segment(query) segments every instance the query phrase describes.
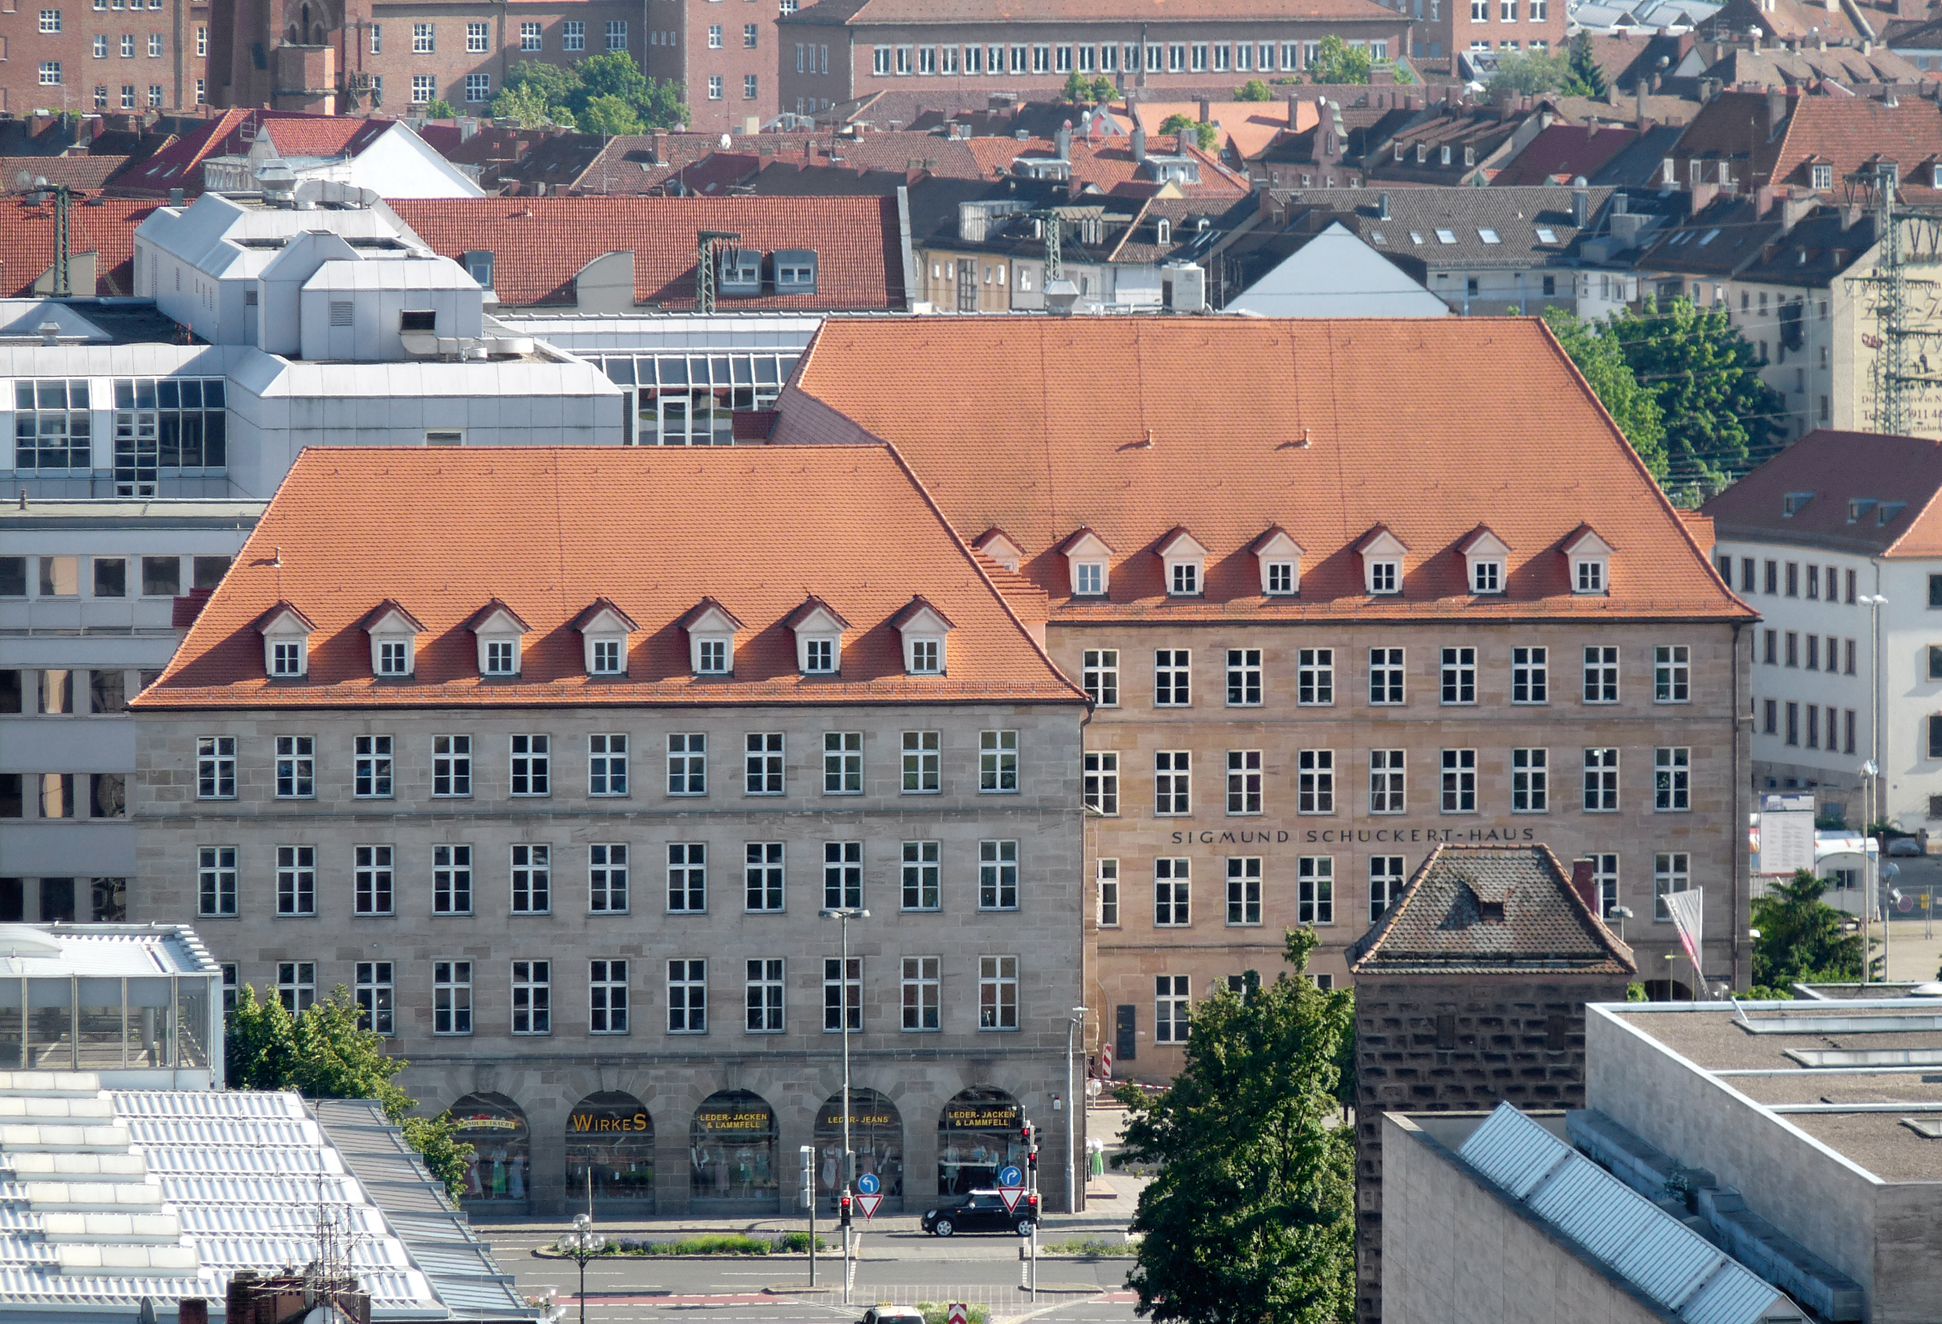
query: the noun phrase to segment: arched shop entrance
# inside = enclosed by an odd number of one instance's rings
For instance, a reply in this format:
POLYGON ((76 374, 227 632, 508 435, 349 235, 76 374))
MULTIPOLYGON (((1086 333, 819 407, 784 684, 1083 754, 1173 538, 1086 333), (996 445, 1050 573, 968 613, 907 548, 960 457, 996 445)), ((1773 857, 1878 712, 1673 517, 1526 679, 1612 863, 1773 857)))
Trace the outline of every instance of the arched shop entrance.
POLYGON ((938 1193, 955 1194, 995 1186, 997 1170, 1008 1164, 1024 1162, 1025 1152, 1020 1133, 1023 1112, 1015 1099, 1003 1091, 988 1086, 965 1089, 946 1104, 939 1117, 939 1154, 938 1193))
POLYGON ((587 1096, 568 1113, 565 1140, 565 1201, 570 1208, 581 1208, 590 1200, 596 1211, 604 1205, 626 1203, 633 1211, 651 1211, 654 1195, 654 1139, 652 1119, 640 1101, 626 1092, 603 1091, 587 1096))
POLYGON ((508 1097, 495 1093, 471 1093, 454 1102, 450 1110, 455 1123, 455 1139, 474 1146, 474 1154, 467 1178, 466 1199, 482 1203, 525 1202, 530 1192, 530 1137, 525 1113, 508 1097))
POLYGON ((779 1197, 775 1112, 759 1095, 745 1090, 720 1091, 706 1099, 696 1112, 691 1125, 691 1203, 696 1212, 734 1213, 753 1210, 774 1211, 779 1197))
MULTIPOLYGON (((874 1174, 879 1178, 886 1209, 894 1212, 903 1209, 904 1155, 902 1123, 897 1107, 887 1096, 874 1089, 855 1087, 851 1088, 851 1147, 855 1154, 857 1175, 874 1174)), ((842 1096, 840 1092, 824 1102, 816 1117, 814 1140, 817 1152, 816 1185, 821 1204, 832 1207, 843 1183, 842 1163, 843 1131, 842 1096)))

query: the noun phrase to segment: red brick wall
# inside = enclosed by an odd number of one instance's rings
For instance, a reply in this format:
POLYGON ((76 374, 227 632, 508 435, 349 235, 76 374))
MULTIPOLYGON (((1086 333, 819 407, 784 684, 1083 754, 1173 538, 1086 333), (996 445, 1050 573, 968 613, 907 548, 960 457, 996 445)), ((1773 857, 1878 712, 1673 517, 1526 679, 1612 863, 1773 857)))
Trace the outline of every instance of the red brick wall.
POLYGON ((1416 24, 1413 53, 1423 60, 1441 62, 1470 49, 1473 43, 1480 43, 1495 51, 1507 51, 1514 42, 1517 50, 1527 52, 1540 42, 1551 51, 1562 51, 1568 42, 1566 8, 1562 0, 1514 0, 1507 19, 1505 0, 1483 0, 1484 19, 1473 18, 1473 8, 1480 0, 1438 0, 1436 21, 1431 21, 1426 8, 1424 20, 1416 24))
MULTIPOLYGON (((35 110, 91 112, 97 108, 96 88, 105 89, 107 110, 121 111, 123 87, 133 88, 134 109, 149 109, 152 89, 160 87, 162 108, 174 110, 194 103, 194 78, 201 76, 200 61, 193 58, 191 5, 185 0, 162 0, 159 8, 150 8, 147 0, 123 0, 122 8, 96 7, 93 0, 0 0, 0 111, 22 116, 35 110), (60 65, 60 84, 43 86, 39 77, 42 63, 60 65), (59 33, 40 32, 42 10, 59 14, 59 33), (94 37, 107 37, 107 56, 95 58, 94 37), (122 56, 122 38, 133 37, 133 55, 122 56), (150 39, 160 37, 159 54, 150 55, 150 39)), ((205 23, 203 5, 194 6, 194 25, 205 23)))
POLYGON ((674 48, 695 131, 744 133, 752 119, 758 127, 774 118, 778 110, 778 6, 775 0, 650 0, 659 27, 661 12, 670 14, 669 29, 679 42, 674 48), (720 99, 710 96, 711 79, 720 79, 720 99), (712 28, 719 28, 719 47, 710 44, 712 28), (755 27, 755 46, 746 44, 749 26, 755 27), (753 97, 746 79, 755 79, 753 97))

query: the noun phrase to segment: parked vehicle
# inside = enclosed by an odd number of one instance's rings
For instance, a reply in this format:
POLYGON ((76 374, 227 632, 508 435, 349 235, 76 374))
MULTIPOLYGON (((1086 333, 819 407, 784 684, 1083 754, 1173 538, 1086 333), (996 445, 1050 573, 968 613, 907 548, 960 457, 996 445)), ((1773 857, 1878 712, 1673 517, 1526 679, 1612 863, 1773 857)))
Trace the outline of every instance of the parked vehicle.
POLYGON ((1033 1212, 1026 1200, 1021 1200, 1014 1210, 1008 1211, 1000 1194, 995 1190, 975 1190, 965 1195, 950 1198, 925 1211, 920 1222, 922 1231, 941 1237, 948 1237, 960 1232, 1006 1232, 1021 1236, 1030 1235, 1036 1225, 1033 1212))
POLYGON ((924 1315, 914 1307, 887 1305, 880 1305, 869 1308, 857 1324, 924 1324, 924 1315))
POLYGON ((1888 843, 1887 854, 1894 857, 1919 857, 1925 854, 1921 842, 1916 837, 1897 837, 1888 843))

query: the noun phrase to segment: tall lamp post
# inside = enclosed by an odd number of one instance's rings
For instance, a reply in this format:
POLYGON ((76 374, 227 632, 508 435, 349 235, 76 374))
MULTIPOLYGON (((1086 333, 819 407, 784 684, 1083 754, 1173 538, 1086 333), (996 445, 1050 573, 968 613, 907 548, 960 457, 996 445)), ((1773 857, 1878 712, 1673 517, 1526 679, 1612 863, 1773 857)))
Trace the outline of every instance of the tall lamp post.
POLYGON ((585 1278, 587 1262, 601 1253, 606 1243, 606 1237, 593 1231, 591 1216, 579 1213, 574 1220, 574 1230, 559 1237, 556 1248, 560 1254, 575 1261, 579 1271, 579 1286, 578 1295, 580 1324, 586 1323, 585 1278))
MULTIPOLYGON (((862 907, 830 907, 820 912, 822 918, 838 920, 841 934, 841 962, 839 967, 840 1025, 842 1040, 842 1138, 843 1150, 841 1208, 850 1209, 855 1173, 855 1165, 851 1139, 851 1084, 850 1041, 852 1010, 850 998, 848 924, 852 920, 867 920, 871 913, 862 907)), ((845 1263, 844 1271, 843 1304, 850 1304, 852 1253, 851 1229, 846 1218, 842 1230, 845 1263)))
POLYGON ((1879 840, 1874 853, 1865 853, 1865 847, 1875 824, 1882 816, 1880 707, 1881 671, 1880 613, 1888 600, 1878 593, 1860 595, 1856 601, 1870 611, 1870 697, 1869 756, 1862 770, 1864 778, 1864 860, 1868 873, 1868 889, 1863 910, 1863 985, 1871 982, 1872 955, 1870 945, 1873 916, 1879 902, 1879 840))
POLYGON ((1077 1115, 1083 1104, 1084 1091, 1082 1086, 1076 1088, 1075 1039, 1088 1013, 1088 1007, 1078 1006, 1071 1009, 1068 1030, 1068 1041, 1066 1058, 1068 1095, 1067 1100, 1068 1213, 1079 1213, 1080 1169, 1076 1155, 1077 1115))
POLYGON ((1621 942, 1625 941, 1625 922, 1634 917, 1634 912, 1628 907, 1621 905, 1615 905, 1608 913, 1609 917, 1614 918, 1618 921, 1618 935, 1621 942))

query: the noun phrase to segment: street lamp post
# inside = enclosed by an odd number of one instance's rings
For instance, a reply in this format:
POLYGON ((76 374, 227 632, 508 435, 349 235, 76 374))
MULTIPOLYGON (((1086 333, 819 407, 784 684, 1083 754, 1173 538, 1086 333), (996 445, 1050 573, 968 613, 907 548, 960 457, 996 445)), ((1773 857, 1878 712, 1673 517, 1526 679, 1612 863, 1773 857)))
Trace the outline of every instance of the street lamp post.
POLYGON ((1622 943, 1625 941, 1625 922, 1634 916, 1634 912, 1628 907, 1620 905, 1612 907, 1609 913, 1610 917, 1618 919, 1618 935, 1622 943))
MULTIPOLYGON (((843 1163, 842 1207, 850 1207, 855 1177, 855 1165, 851 1139, 851 1079, 850 1048, 851 1014, 847 925, 852 919, 861 920, 870 918, 870 911, 860 907, 831 907, 820 911, 822 919, 837 919, 840 928, 841 954, 839 970, 840 1027, 842 1040, 842 1092, 841 1096, 843 1163)), ((843 1225, 844 1269, 843 1304, 850 1304, 852 1268, 852 1246, 851 1229, 847 1222, 843 1225)))
POLYGON ((574 1220, 574 1231, 561 1235, 555 1247, 560 1254, 575 1261, 579 1272, 579 1287, 578 1294, 580 1324, 586 1324, 585 1277, 587 1261, 598 1256, 605 1246, 606 1237, 593 1231, 591 1216, 579 1213, 574 1220))
POLYGON ((1880 776, 1881 762, 1880 706, 1881 682, 1880 611, 1888 600, 1880 594, 1864 594, 1857 598, 1858 604, 1867 607, 1870 613, 1870 699, 1869 756, 1862 770, 1864 778, 1864 859, 1869 877, 1863 912, 1863 985, 1870 983, 1872 960, 1870 945, 1873 913, 1879 902, 1879 841, 1875 853, 1866 852, 1865 847, 1882 812, 1880 776))
POLYGON ((1087 1007, 1077 1006, 1070 1011, 1066 1060, 1068 1094, 1067 1099, 1068 1213, 1079 1213, 1080 1170, 1076 1154, 1077 1133, 1076 1116, 1083 1103, 1083 1088, 1074 1088, 1077 1073, 1075 1063, 1075 1038, 1088 1013, 1087 1007))

